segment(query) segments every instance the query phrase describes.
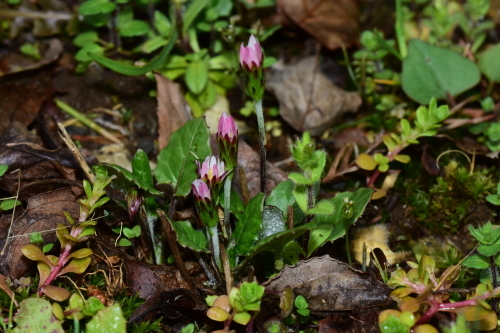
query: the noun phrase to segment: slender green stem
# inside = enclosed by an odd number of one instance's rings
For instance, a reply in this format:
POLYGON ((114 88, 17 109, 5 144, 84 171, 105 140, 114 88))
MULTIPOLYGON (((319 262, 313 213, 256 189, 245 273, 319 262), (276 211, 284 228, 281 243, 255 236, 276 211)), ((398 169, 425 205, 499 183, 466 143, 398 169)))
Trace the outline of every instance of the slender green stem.
POLYGON ((80 324, 79 319, 75 316, 77 315, 74 315, 73 320, 73 332, 76 333, 80 333, 80 324))
POLYGON ((229 225, 230 221, 230 212, 231 190, 231 186, 233 173, 230 173, 227 177, 224 184, 224 200, 223 204, 224 212, 224 221, 223 226, 225 230, 225 231, 229 233, 227 236, 229 239, 230 235, 230 229, 229 225))
POLYGON ((219 237, 218 235, 217 224, 209 229, 212 241, 213 248, 215 261, 220 271, 222 271, 222 265, 220 255, 220 250, 219 237))
POLYGON ((406 58, 407 54, 408 54, 404 30, 404 19, 402 5, 402 0, 396 0, 396 24, 395 28, 397 40, 399 48, 399 52, 402 59, 406 58))
POLYGON ((261 162, 260 160, 261 167, 260 171, 261 175, 261 192, 266 194, 266 152, 265 145, 266 141, 265 124, 264 120, 262 103, 262 99, 254 102, 257 116, 260 144, 260 152, 261 162))

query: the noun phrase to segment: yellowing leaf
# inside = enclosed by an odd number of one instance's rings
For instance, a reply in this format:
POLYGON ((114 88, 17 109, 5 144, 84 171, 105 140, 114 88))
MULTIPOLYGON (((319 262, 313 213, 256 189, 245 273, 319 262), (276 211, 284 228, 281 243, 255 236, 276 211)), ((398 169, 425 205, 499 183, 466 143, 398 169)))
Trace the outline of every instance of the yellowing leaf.
POLYGON ((356 159, 356 164, 361 168, 365 170, 369 170, 370 171, 375 169, 377 165, 373 158, 369 155, 365 153, 361 153, 356 159))
POLYGON ((410 156, 408 155, 396 155, 395 154, 394 159, 402 163, 403 163, 407 164, 406 163, 410 162, 410 156))

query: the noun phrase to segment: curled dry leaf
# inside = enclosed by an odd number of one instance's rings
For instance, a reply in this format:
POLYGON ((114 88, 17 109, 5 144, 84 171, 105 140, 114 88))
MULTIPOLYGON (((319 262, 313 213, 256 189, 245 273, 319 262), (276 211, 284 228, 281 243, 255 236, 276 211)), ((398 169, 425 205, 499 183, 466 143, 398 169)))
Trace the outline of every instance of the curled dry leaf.
POLYGON ((348 46, 357 39, 360 29, 358 20, 360 16, 359 4, 359 0, 278 0, 278 4, 281 9, 287 16, 310 34, 320 41, 324 46, 330 49, 340 48, 343 45, 348 46))
POLYGON ((271 72, 266 77, 266 88, 275 94, 280 104, 280 115, 293 127, 299 131, 309 130, 313 136, 319 136, 334 124, 337 119, 345 113, 357 111, 363 101, 357 93, 345 91, 334 85, 326 75, 320 71, 315 57, 306 57, 293 64, 287 65, 279 62, 273 66, 271 72))
POLYGON ((267 290, 282 291, 289 286, 296 295, 303 295, 308 302, 310 311, 321 312, 351 310, 357 307, 368 307, 386 305, 392 302, 388 295, 392 291, 389 287, 368 274, 352 268, 346 264, 325 255, 325 256, 304 261, 294 266, 287 266, 275 277, 263 284, 267 290))

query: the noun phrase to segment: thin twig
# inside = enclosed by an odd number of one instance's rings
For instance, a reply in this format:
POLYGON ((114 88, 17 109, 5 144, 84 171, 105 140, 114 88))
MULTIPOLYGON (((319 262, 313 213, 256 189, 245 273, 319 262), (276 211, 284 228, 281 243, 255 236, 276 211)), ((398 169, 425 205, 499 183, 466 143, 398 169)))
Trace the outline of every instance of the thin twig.
POLYGON ((16 208, 17 206, 17 201, 20 189, 20 185, 21 185, 20 181, 21 171, 22 170, 18 169, 10 173, 18 172, 18 187, 12 214, 11 221, 8 231, 7 236, 5 239, 5 243, 0 254, 1 256, 5 255, 5 251, 7 246, 9 243, 10 236, 14 220, 16 208))
POLYGON ((85 160, 72 140, 62 124, 58 123, 59 128, 62 132, 61 137, 70 150, 73 155, 80 165, 82 169, 91 183, 94 183, 94 177, 90 172, 90 168, 85 160))

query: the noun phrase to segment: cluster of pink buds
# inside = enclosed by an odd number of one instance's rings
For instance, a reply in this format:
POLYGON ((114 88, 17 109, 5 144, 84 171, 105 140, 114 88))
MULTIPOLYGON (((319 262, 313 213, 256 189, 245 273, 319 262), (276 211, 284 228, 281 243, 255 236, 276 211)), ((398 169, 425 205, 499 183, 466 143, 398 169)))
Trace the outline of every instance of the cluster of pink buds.
POLYGON ((241 45, 239 54, 240 58, 240 65, 245 77, 246 89, 248 95, 255 101, 261 100, 264 94, 265 84, 264 85, 263 66, 264 55, 258 41, 253 34, 251 36, 247 46, 241 45))

